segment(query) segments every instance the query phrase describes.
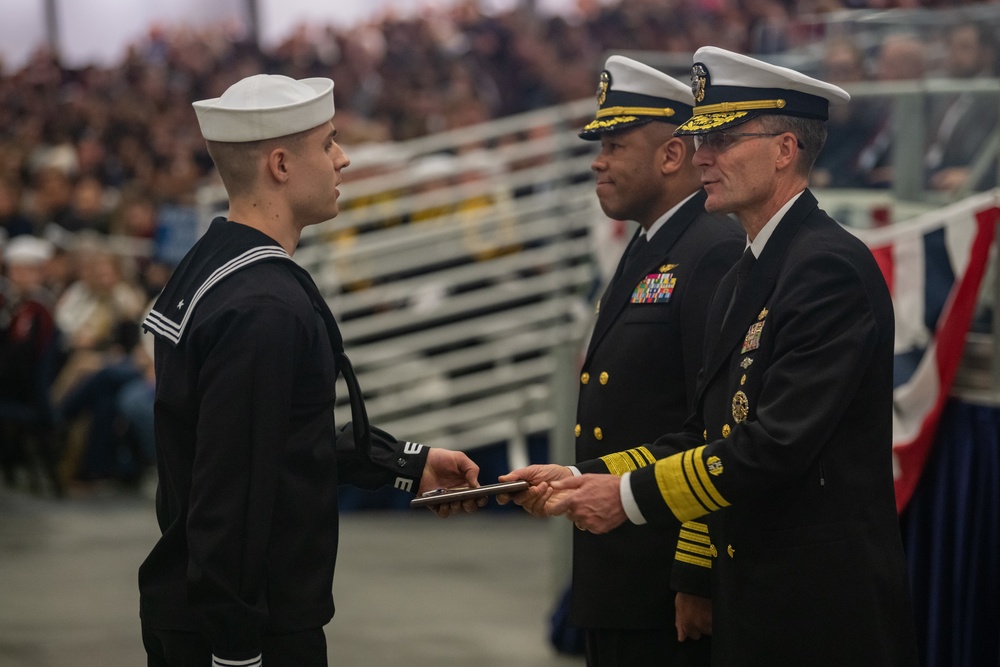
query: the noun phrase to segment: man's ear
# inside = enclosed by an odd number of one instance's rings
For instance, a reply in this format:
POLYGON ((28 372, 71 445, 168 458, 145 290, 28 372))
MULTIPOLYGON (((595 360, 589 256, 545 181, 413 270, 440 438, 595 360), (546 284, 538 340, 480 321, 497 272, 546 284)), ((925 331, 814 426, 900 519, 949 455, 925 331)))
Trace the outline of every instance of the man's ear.
POLYGON ((272 150, 267 156, 267 168, 268 172, 273 179, 280 183, 286 182, 288 178, 290 156, 288 152, 285 148, 278 147, 272 150))
POLYGON ((667 174, 674 173, 683 167, 686 161, 690 159, 687 147, 684 141, 678 137, 672 137, 661 145, 660 153, 662 157, 660 168, 662 173, 667 174))
POLYGON ((780 170, 787 168, 795 163, 799 156, 800 150, 798 146, 798 140, 792 133, 785 133, 781 135, 781 140, 776 161, 776 168, 780 170))

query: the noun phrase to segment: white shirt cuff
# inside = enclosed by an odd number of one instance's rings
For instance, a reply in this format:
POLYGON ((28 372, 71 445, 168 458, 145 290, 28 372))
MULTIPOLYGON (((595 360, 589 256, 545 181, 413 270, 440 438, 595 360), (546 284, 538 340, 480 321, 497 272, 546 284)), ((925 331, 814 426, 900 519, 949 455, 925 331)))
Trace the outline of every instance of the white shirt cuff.
POLYGON ((623 508, 628 518, 633 524, 640 525, 646 524, 646 521, 637 504, 631 489, 630 481, 631 471, 622 476, 620 484, 620 495, 623 508))
POLYGON ((572 466, 567 466, 572 473, 574 477, 582 476, 582 474, 580 470, 576 467, 571 465, 572 466))

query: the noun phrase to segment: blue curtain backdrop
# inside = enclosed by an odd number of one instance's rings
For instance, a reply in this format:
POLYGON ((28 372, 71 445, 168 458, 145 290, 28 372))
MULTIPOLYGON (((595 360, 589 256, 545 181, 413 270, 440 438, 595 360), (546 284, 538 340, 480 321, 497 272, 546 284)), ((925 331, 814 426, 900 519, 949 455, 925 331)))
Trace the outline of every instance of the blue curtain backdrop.
POLYGON ((909 505, 901 518, 923 665, 927 667, 986 667, 1000 665, 1000 408, 973 404, 953 399, 946 406, 934 447, 922 478, 909 505))

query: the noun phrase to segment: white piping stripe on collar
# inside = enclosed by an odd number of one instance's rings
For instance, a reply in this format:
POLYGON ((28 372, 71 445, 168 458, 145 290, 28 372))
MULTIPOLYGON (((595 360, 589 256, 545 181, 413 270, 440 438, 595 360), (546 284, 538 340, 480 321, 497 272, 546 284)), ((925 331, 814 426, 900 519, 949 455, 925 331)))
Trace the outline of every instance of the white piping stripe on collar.
POLYGON ((151 310, 142 324, 152 331, 161 335, 176 344, 180 341, 194 308, 202 296, 218 282, 232 273, 250 264, 264 259, 279 258, 291 260, 291 256, 280 247, 272 246, 266 246, 251 249, 224 264, 214 271, 198 289, 189 304, 185 304, 186 309, 184 316, 179 324, 155 310, 151 310))

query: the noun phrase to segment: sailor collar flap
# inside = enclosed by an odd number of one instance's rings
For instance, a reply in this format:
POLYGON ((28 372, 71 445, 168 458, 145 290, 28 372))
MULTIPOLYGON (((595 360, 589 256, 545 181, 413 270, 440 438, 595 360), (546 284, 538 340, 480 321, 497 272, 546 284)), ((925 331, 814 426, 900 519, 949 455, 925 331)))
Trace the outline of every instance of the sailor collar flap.
POLYGON ((175 345, 179 344, 195 309, 202 297, 218 284, 238 271, 265 260, 286 260, 294 263, 290 255, 265 234, 247 226, 217 218, 203 237, 182 261, 158 298, 142 325, 145 330, 175 345))

